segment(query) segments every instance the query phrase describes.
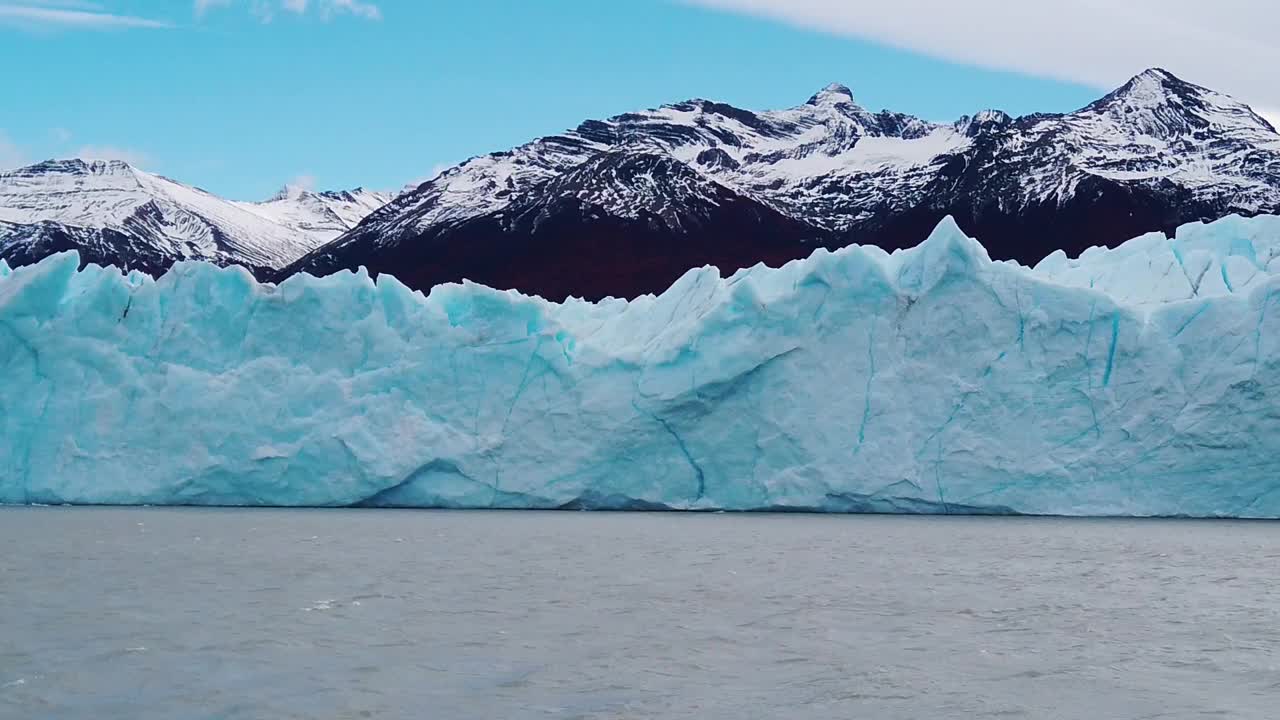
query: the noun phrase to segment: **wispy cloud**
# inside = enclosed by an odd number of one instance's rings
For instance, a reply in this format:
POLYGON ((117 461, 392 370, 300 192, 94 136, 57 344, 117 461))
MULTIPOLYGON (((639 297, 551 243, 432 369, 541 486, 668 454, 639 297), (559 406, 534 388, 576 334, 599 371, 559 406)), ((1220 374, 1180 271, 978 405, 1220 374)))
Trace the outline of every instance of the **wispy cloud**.
POLYGON ((1280 3, 1251 0, 1140 0, 970 0, 946 3, 933 0, 700 0, 682 0, 688 4, 755 15, 822 32, 862 38, 957 62, 1110 88, 1147 67, 1161 66, 1190 80, 1267 107, 1280 108, 1280 84, 1275 83, 1275 71, 1280 65, 1280 43, 1275 42, 1275 28, 1280 27, 1280 3))
POLYGON ((73 154, 77 157, 87 160, 120 160, 136 167, 144 167, 150 164, 151 160, 149 155, 141 151, 105 145, 87 145, 80 148, 73 154))
POLYGON ((289 181, 285 186, 310 191, 315 189, 317 181, 313 175, 304 173, 296 176, 289 181))
POLYGON ((170 23, 162 20, 112 13, 93 3, 76 0, 24 0, 17 2, 0 2, 0 24, 27 29, 56 28, 99 30, 142 28, 158 29, 173 27, 170 23))
POLYGON ((441 162, 433 165, 425 175, 416 178, 412 180, 404 186, 405 190, 416 188, 422 184, 434 180, 443 173, 456 165, 458 163, 449 163, 441 162))
POLYGON ((194 5, 194 10, 197 16, 203 16, 208 10, 230 4, 231 0, 195 0, 194 5))
MULTIPOLYGON (((272 21, 278 13, 283 13, 301 16, 313 13, 325 22, 339 16, 346 15, 372 20, 382 20, 381 10, 376 4, 362 0, 249 0, 245 4, 252 16, 264 23, 272 21)), ((194 0, 194 11, 197 17, 202 17, 213 9, 241 4, 241 0, 194 0)))
MULTIPOLYGON (((380 20, 382 17, 380 9, 374 4, 357 0, 319 0, 321 16, 340 14, 344 13, 372 20, 380 20)), ((306 0, 299 0, 305 4, 306 0)))
POLYGON ((26 154, 12 141, 4 130, 0 129, 0 170, 12 169, 24 165, 27 161, 26 154))
POLYGON ((1280 132, 1280 109, 1265 107, 1258 108, 1254 110, 1265 119, 1276 129, 1280 132))

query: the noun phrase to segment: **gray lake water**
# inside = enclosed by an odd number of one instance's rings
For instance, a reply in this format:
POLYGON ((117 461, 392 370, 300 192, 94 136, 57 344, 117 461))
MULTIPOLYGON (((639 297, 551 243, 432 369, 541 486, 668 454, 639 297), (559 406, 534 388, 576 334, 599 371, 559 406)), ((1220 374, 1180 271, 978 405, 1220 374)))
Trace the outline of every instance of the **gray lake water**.
POLYGON ((870 718, 1275 718, 1280 711, 1280 525, 1265 523, 857 516, 0 508, 0 718, 246 719, 281 718, 870 718))

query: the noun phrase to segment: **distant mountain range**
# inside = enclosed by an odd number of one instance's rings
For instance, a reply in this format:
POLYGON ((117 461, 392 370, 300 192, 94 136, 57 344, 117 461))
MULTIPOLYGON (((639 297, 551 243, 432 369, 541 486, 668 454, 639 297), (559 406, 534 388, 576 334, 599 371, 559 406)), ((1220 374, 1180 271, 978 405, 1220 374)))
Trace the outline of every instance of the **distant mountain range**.
POLYGON ((260 273, 277 269, 341 235, 392 198, 390 194, 362 190, 317 193, 290 187, 263 203, 235 202, 116 161, 72 160, 46 162, 0 174, 0 255, 13 264, 28 264, 55 252, 76 248, 84 261, 160 274, 178 260, 203 260, 221 264, 242 264, 260 273))
POLYGON ((756 113, 704 99, 579 124, 575 130, 465 162, 394 198, 359 190, 343 193, 288 193, 264 203, 234 203, 118 163, 50 162, 0 175, 0 257, 27 263, 56 250, 77 247, 85 260, 156 271, 183 257, 249 265, 267 280, 302 271, 320 275, 364 265, 373 273, 389 272, 416 289, 465 279, 559 299, 571 295, 593 298, 659 292, 690 267, 713 264, 728 272, 760 262, 775 265, 824 248, 864 242, 891 249, 915 245, 947 214, 984 243, 993 257, 1033 264, 1058 248, 1070 254, 1196 220, 1280 212, 1280 133, 1246 105, 1158 70, 1149 70, 1080 111, 1015 118, 990 110, 943 125, 896 112, 864 110, 845 86, 830 85, 796 108, 756 113))

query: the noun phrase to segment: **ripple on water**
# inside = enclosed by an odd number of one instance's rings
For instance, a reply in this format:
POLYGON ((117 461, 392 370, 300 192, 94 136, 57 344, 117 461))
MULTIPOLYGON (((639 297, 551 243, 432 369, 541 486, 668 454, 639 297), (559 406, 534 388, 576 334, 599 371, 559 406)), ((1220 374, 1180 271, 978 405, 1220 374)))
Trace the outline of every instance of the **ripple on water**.
POLYGON ((1280 622, 1272 590, 1280 537, 1268 524, 1164 521, 642 514, 12 508, 0 510, 0 544, 24 550, 5 555, 0 615, 6 621, 0 643, 0 717, 119 718, 145 720, 203 715, 247 720, 265 717, 402 717, 495 718, 808 718, 1191 717, 1273 718, 1280 622))

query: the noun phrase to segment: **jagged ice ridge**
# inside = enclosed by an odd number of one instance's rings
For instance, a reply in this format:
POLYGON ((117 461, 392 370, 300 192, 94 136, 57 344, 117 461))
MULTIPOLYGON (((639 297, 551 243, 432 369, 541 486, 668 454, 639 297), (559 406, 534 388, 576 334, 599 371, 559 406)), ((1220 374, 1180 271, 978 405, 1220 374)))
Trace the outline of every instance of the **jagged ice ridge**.
POLYGON ((71 252, 14 271, 0 265, 0 502, 508 508, 637 508, 1280 517, 1280 259, 1280 217, 1234 218, 1183 227, 1173 240, 1156 234, 1073 260, 1055 254, 1033 269, 991 259, 947 220, 919 247, 894 253, 856 245, 771 269, 759 266, 722 278, 711 268, 690 271, 659 297, 559 304, 471 284, 438 286, 425 298, 386 275, 293 276, 278 286, 258 283, 244 270, 183 262, 158 279, 79 263, 71 252))

